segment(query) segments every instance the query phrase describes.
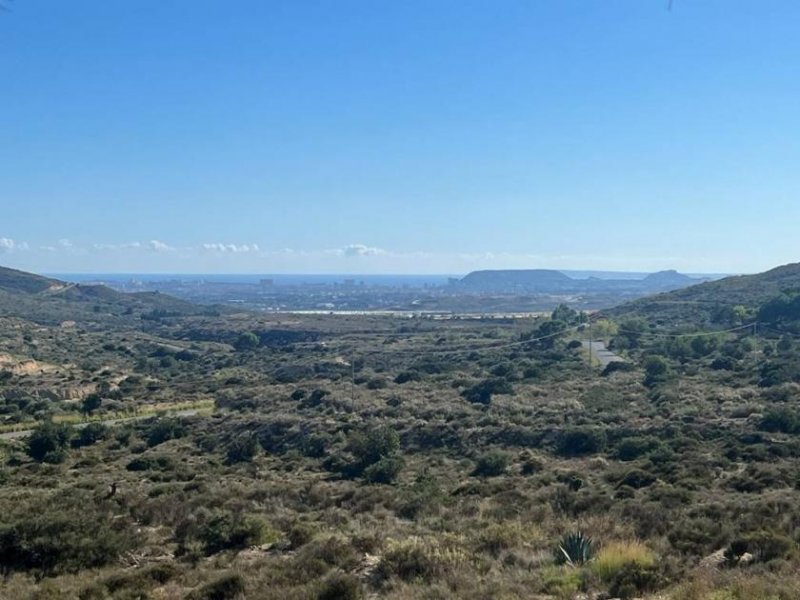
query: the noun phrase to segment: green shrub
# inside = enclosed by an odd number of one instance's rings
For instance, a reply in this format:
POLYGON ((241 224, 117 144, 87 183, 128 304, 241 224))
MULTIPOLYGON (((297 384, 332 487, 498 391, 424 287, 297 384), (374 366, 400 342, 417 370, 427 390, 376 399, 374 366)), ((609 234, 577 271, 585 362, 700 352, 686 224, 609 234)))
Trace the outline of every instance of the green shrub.
POLYGON ((663 357, 655 355, 647 358, 644 364, 645 373, 644 384, 647 387, 653 387, 664 382, 668 379, 670 372, 669 364, 663 357))
POLYGON ((607 377, 611 375, 616 372, 629 372, 634 371, 636 367, 631 363, 624 361, 619 360, 615 360, 607 364, 603 370, 601 374, 602 377, 607 377))
POLYGON ((502 378, 492 378, 480 382, 474 385, 462 392, 462 396, 470 402, 478 404, 487 405, 491 404, 492 396, 496 394, 513 394, 513 388, 510 382, 502 378))
POLYGON ((576 598, 579 591, 584 585, 582 573, 580 570, 561 566, 551 566, 543 568, 540 573, 541 581, 541 592, 558 599, 571 599, 576 598))
POLYGON ((606 436, 604 431, 600 429, 588 427, 579 427, 581 428, 569 429, 561 432, 558 438, 556 450, 560 455, 568 457, 582 456, 589 454, 597 453, 603 450, 606 444, 606 436))
POLYGON ((317 600, 357 600, 363 597, 361 585, 358 579, 352 575, 343 573, 336 573, 327 577, 322 583, 319 591, 316 596, 317 600))
POLYGON ((140 541, 131 521, 126 518, 115 518, 111 511, 99 505, 95 498, 73 492, 60 493, 44 500, 26 504, 11 514, 3 515, 0 527, 0 567, 6 571, 32 571, 38 574, 51 575, 63 573, 74 573, 84 569, 99 567, 113 562, 122 554, 136 547, 140 541))
POLYGON ((129 462, 126 466, 127 471, 145 471, 149 470, 166 471, 173 470, 176 465, 173 457, 168 455, 155 455, 150 454, 137 457, 129 462))
POLYGON ((396 431, 388 427, 377 427, 351 434, 348 443, 347 448, 354 458, 349 461, 342 457, 332 457, 327 463, 328 468, 339 470, 347 477, 356 477, 365 475, 367 470, 372 466, 382 462, 383 464, 370 470, 370 477, 376 477, 375 481, 390 475, 393 471, 395 476, 402 466, 402 461, 398 459, 400 444, 400 438, 396 431))
POLYGON ((397 512, 401 517, 412 519, 416 518, 422 514, 433 511, 442 503, 444 496, 436 477, 431 474, 428 469, 425 469, 418 473, 413 484, 408 488, 404 492, 401 496, 402 500, 397 512))
POLYGON ((367 388, 371 390, 385 389, 388 385, 385 379, 381 377, 372 377, 367 382, 367 388))
POLYGON ((660 441, 656 438, 648 436, 643 436, 639 437, 628 437, 619 442, 616 448, 615 457, 622 461, 632 461, 653 450, 660 446, 660 441))
POLYGON ((80 447, 89 446, 108 438, 110 434, 109 428, 101 422, 93 422, 80 429, 79 429, 77 437, 72 442, 73 447, 80 447))
POLYGON ((640 489, 650 485, 656 481, 656 477, 649 473, 640 469, 632 469, 627 471, 619 482, 618 487, 626 486, 635 489, 640 489))
POLYGON ((655 591, 665 583, 656 565, 641 564, 634 562, 625 564, 617 571, 610 583, 609 590, 610 595, 621 600, 629 600, 633 598, 640 597, 645 593, 655 591))
POLYGON ((764 531, 759 531, 733 540, 726 551, 726 560, 729 556, 736 562, 745 553, 750 553, 755 562, 767 562, 778 559, 784 558, 796 547, 793 540, 783 535, 764 531))
POLYGON ((173 439, 177 439, 183 437, 186 433, 186 429, 182 422, 175 418, 159 418, 150 426, 146 436, 148 446, 152 447, 173 439))
POLYGON ((502 523, 493 523, 480 529, 477 541, 477 546, 480 551, 486 552, 496 558, 504 551, 515 547, 521 543, 524 539, 525 535, 521 526, 515 522, 504 522, 502 523))
POLYGON ((232 573, 223 576, 211 582, 192 592, 187 596, 187 600, 236 600, 240 598, 244 599, 244 595, 246 590, 245 582, 242 576, 236 573, 232 573))
MULTIPOLYGON (((135 593, 141 593, 144 589, 158 585, 162 585, 173 579, 179 574, 179 569, 172 563, 163 563, 143 568, 138 568, 132 572, 126 571, 114 574, 105 579, 102 587, 114 594, 115 598, 120 596, 121 590, 129 590, 135 593)), ((95 596, 99 598, 107 598, 105 594, 95 596)))
POLYGON ((347 572, 354 570, 359 563, 361 556, 349 541, 339 536, 327 536, 329 537, 315 539, 307 543, 299 550, 290 567, 293 577, 298 580, 307 580, 321 577, 334 568, 347 572))
POLYGON ((242 549, 253 546, 274 542, 278 536, 266 521, 259 517, 238 513, 222 512, 215 515, 202 526, 198 536, 203 545, 206 553, 211 554, 230 549, 242 549))
POLYGON ((405 581, 424 581, 429 582, 443 577, 455 567, 466 562, 466 556, 462 550, 456 546, 449 544, 447 539, 439 538, 424 539, 420 538, 409 538, 403 541, 391 543, 384 553, 376 571, 377 575, 383 579, 388 579, 394 576, 405 581))
POLYGON ((407 370, 401 372, 395 377, 394 382, 398 384, 402 384, 413 381, 418 381, 421 379, 421 375, 418 371, 414 370, 407 370))
POLYGON ((759 428, 765 431, 771 432, 796 433, 800 430, 800 416, 793 410, 785 407, 781 407, 770 410, 765 414, 760 423, 759 428))
POLYGON ((472 475, 476 476, 487 477, 498 476, 505 473, 510 463, 510 457, 507 453, 497 450, 492 450, 480 456, 477 460, 472 475))
POLYGON ((227 448, 226 455, 228 464, 233 464, 243 462, 250 462, 257 456, 260 446, 257 436, 250 434, 241 434, 230 442, 227 448))
POLYGON ((298 522, 293 524, 287 533, 288 540, 292 549, 298 549, 311 541, 314 537, 316 533, 316 528, 308 523, 298 522))
POLYGON ((402 457, 398 456, 388 456, 381 459, 377 462, 367 467, 363 472, 363 476, 366 481, 372 483, 376 483, 389 484, 394 482, 404 465, 404 461, 402 457))

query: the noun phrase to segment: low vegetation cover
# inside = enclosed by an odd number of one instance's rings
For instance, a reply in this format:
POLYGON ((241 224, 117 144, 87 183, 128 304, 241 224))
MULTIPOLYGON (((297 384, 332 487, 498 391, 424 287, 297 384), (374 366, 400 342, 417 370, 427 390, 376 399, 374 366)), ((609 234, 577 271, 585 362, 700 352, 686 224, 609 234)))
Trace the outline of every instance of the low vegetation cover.
POLYGON ((152 307, 101 301, 66 324, 58 321, 69 305, 49 316, 25 311, 0 317, 0 411, 3 420, 0 504, 0 598, 44 599, 178 599, 491 598, 795 599, 800 588, 800 407, 800 346, 791 290, 777 288, 774 295, 751 303, 741 290, 734 309, 671 320, 654 303, 588 316, 560 306, 550 317, 518 320, 437 320, 369 315, 152 314, 152 307), (591 363, 581 342, 591 336, 617 352, 619 368, 591 363))

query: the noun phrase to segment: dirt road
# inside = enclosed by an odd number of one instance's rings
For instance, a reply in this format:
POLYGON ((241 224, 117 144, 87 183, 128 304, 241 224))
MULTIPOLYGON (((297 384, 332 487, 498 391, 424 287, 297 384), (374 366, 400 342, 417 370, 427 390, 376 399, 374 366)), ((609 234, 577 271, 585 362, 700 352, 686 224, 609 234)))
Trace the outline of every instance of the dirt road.
MULTIPOLYGON (((114 425, 132 421, 145 419, 157 416, 156 414, 142 415, 124 418, 99 421, 92 422, 108 425, 114 425)), ((0 440, 6 440, 23 438, 29 435, 34 430, 32 429, 0 433, 0 440)), ((198 414, 198 409, 189 409, 178 411, 171 413, 167 413, 168 416, 192 416, 198 414)), ((77 428, 82 428, 91 423, 89 422, 80 423, 73 425, 77 428)))
POLYGON ((594 340, 593 341, 583 340, 582 343, 583 347, 589 351, 591 356, 592 362, 597 361, 603 369, 611 362, 627 362, 622 357, 607 349, 605 342, 594 340))

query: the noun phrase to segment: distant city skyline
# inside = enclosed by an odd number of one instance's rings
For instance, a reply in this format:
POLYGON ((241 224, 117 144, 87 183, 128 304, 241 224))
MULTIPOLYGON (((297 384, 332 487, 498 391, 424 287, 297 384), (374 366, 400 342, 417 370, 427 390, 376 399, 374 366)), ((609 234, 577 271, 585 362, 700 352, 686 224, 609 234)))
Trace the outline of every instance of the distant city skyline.
POLYGON ((761 3, 710 0, 701 3, 630 0, 591 0, 479 2, 452 0, 388 3, 348 0, 333 3, 242 0, 226 7, 212 1, 110 3, 78 0, 71 2, 16 2, 0 15, 0 77, 4 83, 0 130, 0 265, 37 272, 264 273, 369 273, 460 274, 486 268, 538 268, 651 272, 670 268, 692 273, 753 273, 800 260, 800 171, 800 82, 793 59, 800 55, 800 4, 783 0, 761 3))

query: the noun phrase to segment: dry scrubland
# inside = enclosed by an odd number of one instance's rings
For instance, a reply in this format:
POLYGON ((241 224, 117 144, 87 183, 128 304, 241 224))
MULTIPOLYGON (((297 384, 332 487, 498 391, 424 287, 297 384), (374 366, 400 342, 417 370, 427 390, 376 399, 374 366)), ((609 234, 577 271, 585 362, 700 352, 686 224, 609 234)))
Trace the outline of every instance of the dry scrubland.
POLYGON ((581 317, 561 309, 555 320, 442 322, 381 317, 158 316, 140 320, 38 324, 26 319, 0 318, 0 393, 5 429, 43 423, 29 439, 2 441, 0 505, 0 597, 48 599, 214 599, 655 598, 682 600, 796 599, 800 594, 800 491, 798 389, 791 367, 797 357, 792 337, 752 340, 745 332, 681 339, 657 337, 665 328, 637 319, 597 323, 592 328, 630 359, 629 367, 602 374, 589 366, 576 330, 538 342, 506 345, 580 324, 581 317), (213 413, 181 418, 160 415, 111 427, 95 423, 79 430, 63 422, 155 413, 175 403, 213 405, 213 413))

